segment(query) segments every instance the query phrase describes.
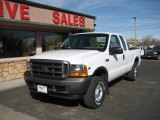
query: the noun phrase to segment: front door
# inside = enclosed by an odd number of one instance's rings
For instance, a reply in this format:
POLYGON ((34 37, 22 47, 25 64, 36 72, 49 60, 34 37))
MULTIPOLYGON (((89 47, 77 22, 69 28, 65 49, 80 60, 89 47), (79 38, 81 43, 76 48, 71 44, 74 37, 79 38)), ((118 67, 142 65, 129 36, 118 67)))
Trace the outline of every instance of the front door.
MULTIPOLYGON (((109 81, 110 81, 122 75, 123 73, 123 68, 122 70, 124 63, 124 55, 122 54, 111 54, 109 51, 109 57, 109 61, 107 66, 109 74, 109 81)), ((110 52, 110 49, 116 47, 121 47, 122 49, 120 42, 120 41, 117 35, 111 35, 109 45, 109 50, 110 52)))

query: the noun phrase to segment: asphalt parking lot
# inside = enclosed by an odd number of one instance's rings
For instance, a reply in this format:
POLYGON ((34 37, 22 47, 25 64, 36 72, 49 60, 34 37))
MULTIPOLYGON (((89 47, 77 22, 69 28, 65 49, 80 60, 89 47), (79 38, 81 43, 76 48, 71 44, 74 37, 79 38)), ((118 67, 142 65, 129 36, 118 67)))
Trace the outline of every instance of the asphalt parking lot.
POLYGON ((118 79, 114 83, 110 84, 110 88, 109 89, 110 95, 106 97, 103 106, 98 109, 94 110, 86 108, 81 105, 79 101, 74 101, 70 100, 60 99, 49 97, 43 98, 39 100, 33 99, 30 97, 29 92, 26 86, 24 86, 9 90, 0 92, 0 120, 18 120, 16 119, 23 120, 160 120, 160 61, 154 60, 143 60, 140 68, 140 72, 138 80, 134 82, 125 80, 123 77, 118 79))

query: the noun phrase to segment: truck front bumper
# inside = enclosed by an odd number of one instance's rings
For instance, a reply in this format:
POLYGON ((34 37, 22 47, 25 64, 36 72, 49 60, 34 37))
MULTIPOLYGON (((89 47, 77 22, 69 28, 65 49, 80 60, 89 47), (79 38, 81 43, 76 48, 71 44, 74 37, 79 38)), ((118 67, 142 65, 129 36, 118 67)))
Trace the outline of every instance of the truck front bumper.
POLYGON ((33 76, 30 75, 32 74, 28 71, 24 73, 25 82, 29 88, 30 92, 42 93, 37 91, 37 85, 42 85, 47 87, 47 93, 44 93, 47 95, 57 97, 71 99, 78 99, 82 98, 84 94, 85 94, 88 89, 90 82, 92 78, 91 76, 87 77, 70 77, 63 79, 52 79, 44 78, 33 76))

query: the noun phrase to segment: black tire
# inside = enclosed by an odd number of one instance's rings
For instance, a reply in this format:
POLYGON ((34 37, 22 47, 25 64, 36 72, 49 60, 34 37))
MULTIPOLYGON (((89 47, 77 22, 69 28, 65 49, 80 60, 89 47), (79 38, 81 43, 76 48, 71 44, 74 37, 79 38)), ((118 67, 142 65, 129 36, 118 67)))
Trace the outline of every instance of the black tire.
POLYGON ((138 70, 139 72, 138 68, 139 70, 138 62, 135 62, 131 70, 128 74, 128 79, 132 81, 133 81, 137 80, 138 74, 138 70))
POLYGON ((91 81, 90 85, 87 92, 84 96, 83 101, 85 106, 89 108, 95 109, 101 106, 104 100, 106 93, 107 92, 108 94, 107 81, 108 80, 105 80, 104 76, 93 76, 92 80, 91 81))

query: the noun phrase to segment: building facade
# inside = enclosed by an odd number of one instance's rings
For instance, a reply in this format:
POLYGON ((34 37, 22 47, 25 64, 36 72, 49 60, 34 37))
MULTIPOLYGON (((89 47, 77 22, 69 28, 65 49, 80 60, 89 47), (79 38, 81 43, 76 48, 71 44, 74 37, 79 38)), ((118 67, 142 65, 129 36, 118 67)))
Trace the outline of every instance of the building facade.
POLYGON ((16 0, 0 0, 0 81, 15 79, 23 77, 23 74, 26 70, 26 62, 29 56, 56 49, 70 34, 89 31, 94 31, 95 21, 96 18, 93 16, 85 14, 67 10, 53 7, 49 6, 28 1, 16 0))
POLYGON ((141 45, 141 42, 138 40, 134 41, 136 40, 127 40, 127 43, 129 47, 132 47, 141 45))

